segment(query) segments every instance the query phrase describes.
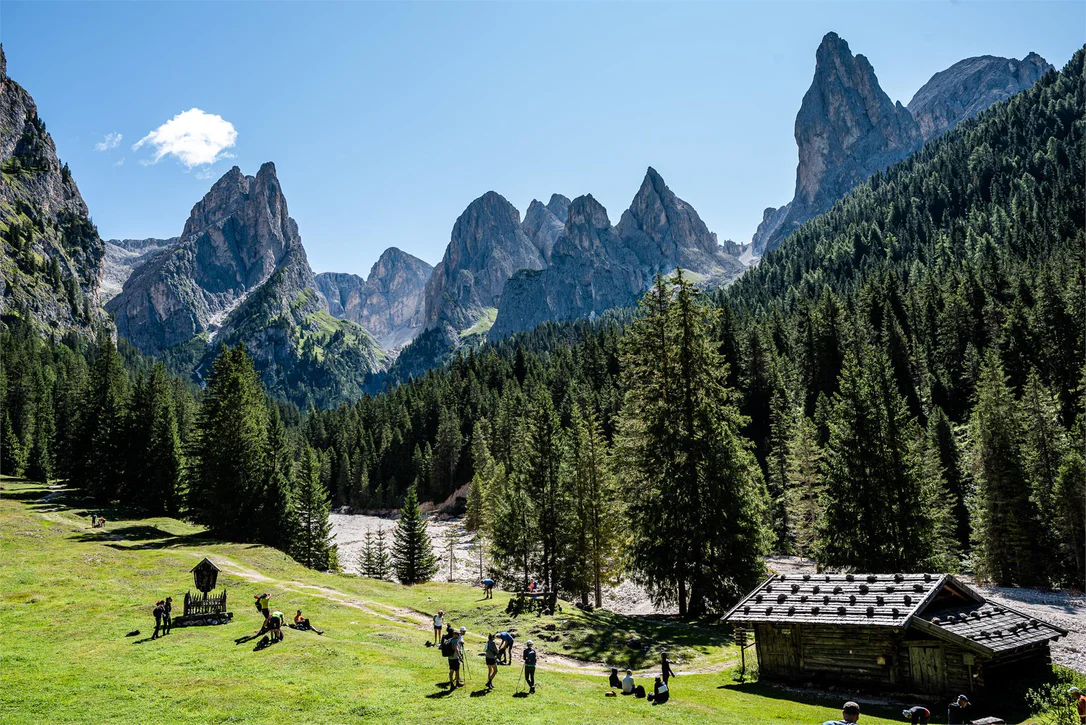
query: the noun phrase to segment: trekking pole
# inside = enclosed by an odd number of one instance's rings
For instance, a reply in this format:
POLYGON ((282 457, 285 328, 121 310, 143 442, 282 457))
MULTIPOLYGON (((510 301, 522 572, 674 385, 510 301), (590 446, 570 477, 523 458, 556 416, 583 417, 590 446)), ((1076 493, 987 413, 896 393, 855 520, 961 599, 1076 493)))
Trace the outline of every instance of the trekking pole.
POLYGON ((522 665, 522 673, 521 677, 518 681, 517 694, 520 694, 522 690, 521 688, 525 681, 525 665, 522 665))

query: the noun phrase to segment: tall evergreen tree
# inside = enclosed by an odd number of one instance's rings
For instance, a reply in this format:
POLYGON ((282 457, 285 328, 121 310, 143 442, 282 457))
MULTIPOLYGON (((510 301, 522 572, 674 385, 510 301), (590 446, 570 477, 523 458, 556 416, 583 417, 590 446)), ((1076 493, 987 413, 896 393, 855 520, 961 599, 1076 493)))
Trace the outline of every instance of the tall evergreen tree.
POLYGON ((393 567, 398 579, 402 584, 411 585, 425 582, 432 579, 437 569, 437 563, 426 528, 426 523, 420 512, 417 491, 417 484, 413 484, 408 490, 396 528, 392 550, 393 567))
POLYGON ((768 544, 764 523, 765 483, 747 442, 738 433, 746 422, 737 410, 733 392, 723 384, 727 372, 708 336, 715 317, 680 270, 670 281, 659 277, 641 302, 638 315, 628 330, 622 347, 626 396, 619 422, 619 464, 626 479, 639 493, 629 508, 634 535, 633 566, 658 600, 677 602, 680 615, 699 614, 712 607, 723 607, 757 582, 765 567, 761 558, 768 544))
POLYGON ((327 570, 336 568, 336 548, 332 540, 329 518, 330 502, 327 490, 320 480, 320 457, 312 448, 307 445, 303 448, 299 474, 295 488, 294 509, 297 520, 297 528, 291 548, 291 554, 295 559, 309 568, 327 570))
POLYGON ((559 420, 550 396, 544 389, 539 389, 533 398, 525 431, 524 453, 520 458, 522 465, 515 473, 523 482, 523 487, 534 503, 530 510, 533 515, 528 528, 539 541, 539 573, 545 591, 555 591, 567 560, 565 551, 569 529, 569 502, 561 480, 561 436, 559 420))
POLYGON ((793 413, 798 420, 792 428, 791 436, 787 443, 786 472, 786 491, 785 495, 789 536, 792 548, 798 555, 810 557, 814 555, 818 535, 824 513, 824 487, 822 481, 821 466, 823 454, 818 442, 816 426, 810 418, 804 416, 801 407, 793 413))

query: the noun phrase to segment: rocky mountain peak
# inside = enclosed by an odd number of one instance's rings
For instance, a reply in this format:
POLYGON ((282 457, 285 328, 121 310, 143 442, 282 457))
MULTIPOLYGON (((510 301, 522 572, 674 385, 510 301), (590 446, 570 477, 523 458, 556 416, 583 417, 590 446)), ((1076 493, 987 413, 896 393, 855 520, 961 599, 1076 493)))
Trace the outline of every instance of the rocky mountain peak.
POLYGON ((594 254, 606 253, 608 246, 615 246, 614 242, 608 242, 612 237, 612 227, 606 210, 592 195, 588 194, 575 198, 568 207, 568 216, 564 229, 564 234, 556 246, 555 255, 594 254))
POLYGON ((537 199, 532 201, 525 215, 522 227, 525 233, 540 252, 545 262, 549 263, 554 245, 563 230, 564 220, 555 214, 551 209, 552 203, 564 214, 568 217, 568 203, 563 207, 562 203, 554 204, 556 195, 552 195, 550 204, 545 205, 537 199))
MULTIPOLYGON (((719 248, 716 239, 692 207, 674 194, 654 168, 649 167, 641 185, 628 210, 624 212, 616 228, 617 235, 626 239, 637 240, 641 239, 655 247, 655 253, 661 254, 670 259, 679 259, 681 250, 695 250, 714 255, 719 248)), ((645 258, 644 250, 638 257, 645 258)))
POLYGON ((554 192, 551 196, 546 206, 546 208, 560 220, 564 224, 568 216, 568 210, 572 201, 563 195, 554 192))
POLYGON ((940 135, 960 122, 975 115, 995 103, 1006 99, 1032 86, 1039 78, 1053 68, 1037 53, 1031 52, 1021 60, 986 55, 965 59, 936 74, 914 95, 908 107, 916 120, 925 139, 940 135))
POLYGON ((500 194, 489 191, 470 204, 455 222, 446 253, 426 285, 424 318, 427 328, 446 321, 458 330, 475 325, 484 309, 495 307, 505 283, 514 272, 523 269, 540 269, 546 265, 541 249, 527 236, 522 226, 518 210, 500 194))

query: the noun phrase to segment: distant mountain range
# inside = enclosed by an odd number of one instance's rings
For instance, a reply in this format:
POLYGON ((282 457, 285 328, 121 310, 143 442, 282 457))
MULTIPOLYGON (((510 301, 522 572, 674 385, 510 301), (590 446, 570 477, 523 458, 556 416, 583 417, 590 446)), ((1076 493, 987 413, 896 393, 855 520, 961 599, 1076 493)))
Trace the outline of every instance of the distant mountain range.
POLYGON ((630 205, 613 226, 605 209, 589 194, 573 200, 554 193, 546 204, 533 199, 524 216, 498 192, 489 191, 470 203, 454 223, 443 259, 435 267, 397 248, 386 249, 367 277, 342 273, 313 274, 272 163, 264 164, 254 177, 234 167, 195 206, 179 238, 101 241, 67 167, 61 165, 29 94, 8 78, 0 47, 0 155, 3 165, 0 204, 4 249, 0 271, 0 313, 26 316, 50 332, 90 330, 113 317, 118 333, 146 354, 164 357, 175 367, 203 377, 219 345, 246 342, 271 388, 302 403, 329 403, 356 396, 399 355, 400 375, 420 373, 462 347, 527 329, 546 321, 583 318, 635 303, 654 275, 681 266, 706 287, 725 285, 740 275, 751 259, 775 248, 802 222, 823 212, 860 183, 976 113, 1031 86, 1051 66, 1033 52, 1021 60, 985 56, 966 59, 937 74, 915 94, 908 107, 893 103, 880 87, 871 64, 834 33, 828 33, 816 51, 814 79, 802 102, 794 130, 799 153, 794 200, 781 207, 767 209, 750 245, 720 242, 690 205, 675 195, 656 171, 650 167, 630 205), (297 386, 320 386, 320 392, 290 393, 297 386))

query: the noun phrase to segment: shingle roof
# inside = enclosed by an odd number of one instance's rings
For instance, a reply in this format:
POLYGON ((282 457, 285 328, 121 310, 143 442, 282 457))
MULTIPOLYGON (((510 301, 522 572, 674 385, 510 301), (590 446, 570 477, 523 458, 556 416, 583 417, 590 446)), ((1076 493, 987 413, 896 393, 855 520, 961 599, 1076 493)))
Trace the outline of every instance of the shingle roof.
POLYGON ((771 576, 740 601, 723 619, 738 623, 814 624, 897 627, 903 629, 913 626, 926 633, 989 655, 1033 645, 1066 635, 1066 631, 1007 607, 985 601, 981 595, 952 576, 943 574, 788 574, 771 576), (948 583, 952 602, 960 602, 956 607, 944 608, 942 596, 930 612, 923 611, 948 583))
POLYGON ((909 619, 938 591, 946 575, 930 574, 788 574, 771 576, 736 605, 723 619, 737 622, 850 624, 872 626, 907 627, 909 619))
POLYGON ((984 602, 955 608, 920 614, 915 621, 917 629, 950 639, 964 645, 991 654, 1008 651, 1037 644, 1066 635, 1067 631, 1005 606, 984 602))

